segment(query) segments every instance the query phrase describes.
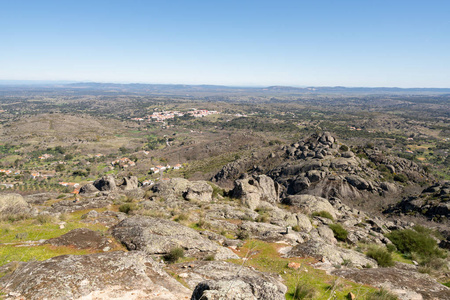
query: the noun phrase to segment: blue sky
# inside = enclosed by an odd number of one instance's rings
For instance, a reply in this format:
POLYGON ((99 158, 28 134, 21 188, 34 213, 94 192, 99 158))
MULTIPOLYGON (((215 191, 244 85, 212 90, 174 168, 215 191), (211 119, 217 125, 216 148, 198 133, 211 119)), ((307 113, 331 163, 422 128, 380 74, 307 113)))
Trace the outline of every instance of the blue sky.
POLYGON ((95 1, 48 1, 0 0, 0 80, 60 80, 116 82, 169 83, 238 85, 349 86, 450 87, 450 1, 357 0, 239 1, 228 0, 190 1, 136 1, 95 1))

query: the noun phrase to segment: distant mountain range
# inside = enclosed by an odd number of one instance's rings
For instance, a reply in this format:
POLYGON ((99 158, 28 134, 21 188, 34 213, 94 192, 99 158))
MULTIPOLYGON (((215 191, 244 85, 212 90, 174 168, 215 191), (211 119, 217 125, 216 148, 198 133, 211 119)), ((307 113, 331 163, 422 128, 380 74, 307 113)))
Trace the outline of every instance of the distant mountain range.
POLYGON ((200 92, 215 93, 243 93, 284 94, 426 94, 430 93, 435 94, 446 94, 450 93, 450 88, 408 88, 386 87, 347 87, 339 86, 329 87, 325 86, 317 87, 267 86, 269 87, 244 87, 213 85, 194 85, 172 84, 149 84, 133 83, 129 84, 113 83, 82 82, 56 81, 26 81, 0 80, 0 89, 19 87, 32 89, 37 87, 48 89, 100 90, 112 92, 140 93, 196 93, 200 92))

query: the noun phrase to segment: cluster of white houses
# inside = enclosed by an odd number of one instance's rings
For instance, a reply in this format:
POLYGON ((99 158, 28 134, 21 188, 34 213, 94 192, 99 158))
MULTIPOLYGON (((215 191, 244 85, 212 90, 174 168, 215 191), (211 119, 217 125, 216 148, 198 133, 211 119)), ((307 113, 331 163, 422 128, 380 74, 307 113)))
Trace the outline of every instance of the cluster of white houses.
POLYGON ((150 170, 154 173, 156 174, 164 171, 167 170, 171 169, 178 170, 182 168, 182 166, 181 164, 177 164, 172 167, 169 165, 163 166, 159 165, 155 167, 151 167, 150 170))
POLYGON ((171 111, 154 112, 150 115, 149 115, 144 118, 134 118, 131 120, 140 121, 146 121, 151 122, 149 121, 160 122, 164 122, 165 120, 172 119, 175 117, 181 117, 185 115, 190 115, 196 117, 204 117, 213 114, 219 114, 219 112, 215 111, 211 111, 203 109, 199 110, 195 109, 187 112, 171 111))

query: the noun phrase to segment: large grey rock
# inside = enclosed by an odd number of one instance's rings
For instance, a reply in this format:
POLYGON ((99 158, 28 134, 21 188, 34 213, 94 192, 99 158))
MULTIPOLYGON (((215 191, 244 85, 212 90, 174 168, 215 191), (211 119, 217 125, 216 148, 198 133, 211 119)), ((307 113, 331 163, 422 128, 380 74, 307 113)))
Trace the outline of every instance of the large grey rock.
POLYGON ((231 193, 233 197, 237 198, 242 200, 243 204, 251 209, 257 208, 261 203, 261 201, 266 201, 270 203, 277 203, 279 199, 278 188, 277 184, 269 177, 265 175, 260 175, 256 176, 253 176, 240 179, 235 181, 235 186, 231 193))
POLYGON ((344 263, 349 263, 355 267, 366 267, 368 264, 372 267, 377 267, 377 263, 375 260, 371 259, 360 253, 353 250, 340 248, 335 245, 330 244, 319 238, 314 238, 293 247, 291 251, 287 253, 287 257, 300 257, 309 256, 315 258, 320 261, 328 263, 332 265, 340 265, 344 263))
POLYGON ((212 200, 212 196, 213 190, 211 186, 205 181, 196 181, 192 182, 188 180, 181 178, 173 178, 167 181, 163 181, 156 184, 151 188, 157 195, 170 202, 180 200, 180 199, 193 200, 205 202, 208 202, 212 200))
POLYGON ((331 214, 333 218, 336 218, 336 211, 332 205, 331 205, 327 199, 320 197, 309 195, 291 195, 282 200, 282 203, 298 207, 303 210, 304 213, 311 214, 315 212, 325 211, 331 214))
POLYGON ((99 192, 99 190, 93 183, 89 183, 84 185, 80 188, 80 194, 86 194, 95 193, 99 192))
POLYGON ((135 176, 130 176, 128 177, 124 177, 119 185, 119 187, 123 190, 132 190, 137 189, 139 185, 138 178, 135 176))
POLYGON ((36 205, 40 205, 44 204, 47 200, 54 199, 56 199, 59 194, 55 193, 39 193, 37 194, 33 194, 25 196, 24 198, 27 203, 36 205))
POLYGON ((370 186, 368 182, 362 178, 358 176, 354 175, 350 175, 345 177, 348 183, 360 190, 365 190, 369 189, 370 186))
POLYGON ((25 214, 30 212, 31 208, 30 206, 20 194, 10 193, 6 193, 4 194, 0 194, 0 215, 19 214, 25 214))
POLYGON ((98 190, 103 191, 115 191, 117 188, 114 176, 110 175, 106 175, 108 176, 104 176, 99 179, 95 180, 93 184, 98 190))
POLYGON ((208 262, 198 261, 189 264, 187 269, 185 264, 176 264, 173 269, 187 284, 190 288, 194 289, 191 299, 285 299, 284 296, 287 290, 286 286, 281 281, 281 277, 275 276, 260 272, 250 268, 222 261, 214 261, 208 262))
POLYGON ((51 207, 46 210, 52 213, 69 213, 82 210, 98 208, 106 207, 112 204, 113 202, 105 197, 95 197, 95 198, 79 200, 79 201, 68 200, 64 200, 54 203, 51 207))
MULTIPOLYGON (((157 299, 171 300, 176 299, 189 299, 191 291, 171 277, 154 261, 148 256, 139 251, 127 252, 118 251, 113 252, 84 255, 65 255, 56 257, 43 261, 34 261, 26 263, 20 263, 13 273, 11 272, 0 278, 0 286, 2 286, 5 299, 59 299, 63 300, 74 299, 157 299)), ((0 271, 6 271, 10 267, 6 265, 0 271)))
POLYGON ((450 299, 450 289, 447 287, 439 283, 428 275, 419 273, 413 271, 396 268, 378 268, 376 269, 347 269, 335 270, 332 274, 360 283, 384 288, 397 295, 401 300, 422 299, 426 300, 441 299, 450 299))
POLYGON ((130 250, 142 250, 152 254, 163 254, 168 253, 172 248, 181 247, 187 251, 189 255, 198 256, 204 254, 220 254, 222 258, 238 258, 230 249, 221 246, 205 238, 193 229, 187 227, 175 222, 167 220, 155 218, 150 218, 139 216, 134 216, 124 220, 112 228, 112 235, 130 250))
POLYGON ((212 197, 213 189, 210 185, 203 181, 198 181, 196 182, 192 182, 188 187, 185 193, 184 194, 184 198, 187 200, 193 201, 210 202, 212 201, 212 197))
POLYGON ((62 236, 45 241, 45 244, 48 244, 56 246, 71 246, 75 248, 82 249, 91 249, 102 250, 107 247, 111 248, 112 244, 107 238, 103 236, 99 233, 86 228, 79 228, 70 231, 62 236))

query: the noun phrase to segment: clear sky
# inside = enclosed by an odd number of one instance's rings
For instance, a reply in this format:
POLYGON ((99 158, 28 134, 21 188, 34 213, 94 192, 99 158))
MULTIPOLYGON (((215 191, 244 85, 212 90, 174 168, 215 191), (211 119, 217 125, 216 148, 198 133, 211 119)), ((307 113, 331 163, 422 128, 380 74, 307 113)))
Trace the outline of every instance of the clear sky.
POLYGON ((193 0, 175 1, 170 0, 150 1, 126 0, 121 1, 73 0, 0 0, 0 80, 60 80, 116 82, 207 84, 239 85, 348 86, 450 87, 450 0, 422 0, 343 0, 251 1, 217 0, 197 1, 193 0))

